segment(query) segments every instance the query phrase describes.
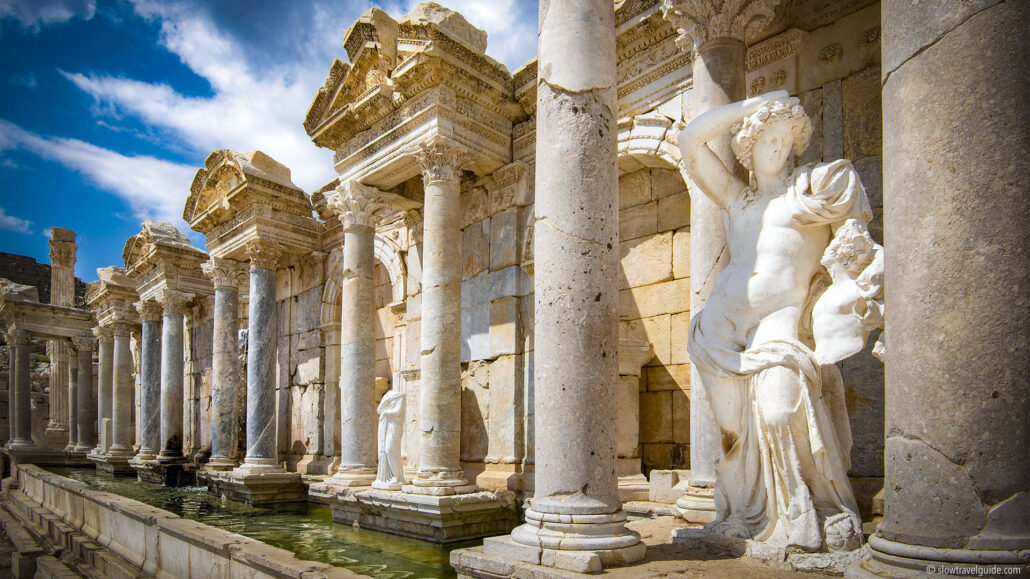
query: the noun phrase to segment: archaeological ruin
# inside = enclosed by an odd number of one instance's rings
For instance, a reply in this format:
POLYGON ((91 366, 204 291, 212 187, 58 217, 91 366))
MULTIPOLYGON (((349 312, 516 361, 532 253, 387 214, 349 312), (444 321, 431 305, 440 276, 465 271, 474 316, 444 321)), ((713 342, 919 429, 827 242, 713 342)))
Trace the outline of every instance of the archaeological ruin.
POLYGON ((214 150, 183 189, 183 220, 206 240, 200 248, 172 224, 147 220, 75 299, 76 233, 53 229, 50 280, 0 281, 0 319, 8 373, 1 524, 14 545, 13 576, 305 577, 410 576, 319 562, 60 475, 90 467, 109 479, 205 490, 223 503, 267 513, 306 503, 329 508, 333 525, 438 544, 457 577, 673 576, 683 569, 710 576, 812 572, 852 577, 1003 576, 1026 573, 1030 560, 1030 262, 1028 34, 1030 3, 1007 0, 542 0, 537 57, 513 72, 486 54, 487 34, 457 12, 428 1, 398 20, 373 7, 342 34, 346 61, 326 62, 328 74, 302 122, 313 143, 332 152, 336 179, 311 192, 294 185, 290 169, 261 151, 214 150))

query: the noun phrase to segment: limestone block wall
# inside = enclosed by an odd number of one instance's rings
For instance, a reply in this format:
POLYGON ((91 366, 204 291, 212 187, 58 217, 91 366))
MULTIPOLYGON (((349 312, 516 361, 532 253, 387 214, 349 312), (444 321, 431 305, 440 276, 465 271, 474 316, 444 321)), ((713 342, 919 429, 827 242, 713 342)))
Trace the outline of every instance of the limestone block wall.
POLYGON ((634 458, 640 458, 645 475, 652 469, 689 469, 690 371, 686 343, 690 304, 689 258, 690 242, 689 212, 690 200, 684 179, 676 169, 644 167, 622 175, 619 180, 620 226, 620 296, 619 301, 620 339, 643 340, 651 344, 654 356, 642 367, 639 382, 639 448, 634 458))

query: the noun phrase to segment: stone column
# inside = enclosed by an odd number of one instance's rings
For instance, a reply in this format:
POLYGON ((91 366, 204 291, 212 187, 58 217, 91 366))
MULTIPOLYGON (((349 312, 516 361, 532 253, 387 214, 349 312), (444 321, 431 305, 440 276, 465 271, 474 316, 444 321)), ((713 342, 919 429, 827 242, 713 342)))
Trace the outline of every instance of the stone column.
POLYGON ((96 444, 96 400, 93 387, 93 352, 96 346, 96 339, 92 337, 72 338, 73 345, 77 353, 77 384, 76 391, 77 437, 75 452, 88 452, 93 449, 96 444))
POLYGON ((275 280, 278 261, 283 249, 278 243, 260 239, 255 239, 248 242, 246 247, 250 261, 250 281, 247 364, 247 452, 243 463, 235 471, 240 473, 263 472, 285 472, 277 458, 276 435, 275 397, 276 391, 275 378, 277 343, 276 302, 275 296, 276 288, 275 280))
POLYGON ((115 323, 113 330, 113 387, 112 420, 112 442, 108 452, 109 456, 126 457, 132 456, 134 439, 133 416, 135 411, 134 402, 133 364, 130 348, 130 326, 125 323, 115 323))
POLYGON ((9 334, 7 338, 8 360, 8 433, 7 447, 15 438, 15 389, 15 365, 14 344, 9 334))
POLYGON ((928 4, 887 0, 882 3, 883 55, 884 237, 889 241, 886 273, 885 440, 885 513, 877 532, 869 540, 871 558, 848 570, 849 576, 915 577, 924 573, 1005 576, 1030 565, 1030 344, 1030 235, 1027 187, 1030 177, 1028 118, 1030 114, 1025 85, 1030 72, 1026 27, 1030 19, 1030 2, 949 2, 928 4))
MULTIPOLYGON (((69 442, 74 447, 75 431, 68 428, 69 401, 67 397, 69 386, 67 382, 69 359, 67 342, 63 340, 51 340, 49 347, 51 363, 50 388, 50 419, 47 428, 47 442, 53 449, 69 442)), ((75 288, 74 266, 76 261, 76 234, 70 230, 54 227, 51 231, 51 237, 49 244, 51 265, 50 304, 69 307, 74 306, 75 288)))
POLYGON ((99 343, 98 354, 98 384, 97 419, 99 431, 97 447, 92 450, 94 455, 105 455, 108 449, 103 446, 104 442, 111 444, 104 435, 104 419, 112 419, 113 371, 113 334, 111 328, 105 327, 96 327, 93 332, 99 343))
POLYGON ((9 404, 9 411, 12 422, 13 435, 10 447, 14 449, 32 449, 36 448, 31 435, 30 355, 30 340, 28 331, 16 329, 8 334, 8 339, 12 345, 13 354, 9 370, 14 375, 14 389, 13 404, 9 404))
POLYGON ((155 459, 161 448, 160 437, 160 390, 162 340, 161 342, 162 326, 162 306, 155 301, 143 301, 136 304, 137 310, 140 314, 142 325, 140 351, 140 447, 135 460, 141 462, 155 459))
POLYGON ((540 75, 537 102, 537 139, 535 255, 535 493, 523 524, 510 535, 516 543, 532 548, 542 564, 566 567, 569 560, 579 560, 577 571, 599 571, 601 565, 628 563, 643 558, 644 546, 637 534, 625 528, 626 514, 621 508, 616 471, 616 408, 618 376, 618 284, 619 258, 616 127, 617 109, 614 7, 609 0, 553 0, 540 6, 539 65, 540 75))
POLYGON ((405 487, 412 492, 431 494, 448 494, 474 491, 476 486, 468 484, 460 463, 461 391, 460 347, 461 339, 461 280, 462 270, 460 253, 461 231, 460 175, 465 153, 455 145, 438 138, 420 148, 416 155, 423 169, 424 191, 422 318, 420 339, 421 355, 421 373, 419 410, 421 434, 418 470, 411 486, 405 487))
POLYGON ((374 239, 376 214, 390 204, 377 189, 349 181, 329 196, 328 203, 341 221, 344 235, 341 289, 340 371, 341 437, 341 454, 340 465, 331 482, 343 486, 369 486, 376 477, 377 451, 376 445, 375 360, 375 318, 374 239))
POLYGON ((207 464, 208 468, 229 469, 237 466, 237 439, 236 435, 237 421, 236 399, 239 380, 239 369, 237 356, 239 320, 239 287, 243 282, 240 276, 244 274, 239 263, 229 260, 213 258, 202 265, 203 272, 212 280, 215 289, 214 304, 211 407, 210 416, 211 440, 211 456, 207 464))
POLYGON ((68 344, 68 365, 67 370, 68 376, 67 380, 68 390, 67 401, 68 399, 68 426, 69 430, 68 443, 65 449, 68 452, 74 452, 77 445, 78 428, 77 407, 77 392, 78 388, 77 381, 78 371, 77 358, 77 354, 73 345, 68 344))
MULTIPOLYGON (((693 53, 692 67, 693 81, 690 110, 683 113, 686 121, 717 107, 746 98, 746 35, 759 31, 771 22, 780 0, 750 0, 746 2, 728 2, 721 0, 663 0, 663 15, 680 31, 677 46, 693 53)), ((681 515, 690 522, 705 523, 713 521, 716 515, 714 499, 715 463, 721 456, 721 436, 710 405, 702 376, 695 366, 691 365, 690 446, 691 487, 677 503, 681 515)), ((691 301, 690 313, 692 317, 703 309, 718 275, 728 262, 726 233, 720 209, 688 180, 691 200, 690 211, 691 246, 690 257, 691 301)), ((746 183, 746 177, 730 147, 731 134, 709 145, 726 167, 733 167, 746 183)), ((685 344, 686 335, 674 337, 681 344, 685 344)))
POLYGON ((184 309, 191 296, 182 292, 164 289, 157 299, 163 306, 162 319, 160 403, 160 450, 157 460, 170 461, 182 458, 184 389, 184 309))

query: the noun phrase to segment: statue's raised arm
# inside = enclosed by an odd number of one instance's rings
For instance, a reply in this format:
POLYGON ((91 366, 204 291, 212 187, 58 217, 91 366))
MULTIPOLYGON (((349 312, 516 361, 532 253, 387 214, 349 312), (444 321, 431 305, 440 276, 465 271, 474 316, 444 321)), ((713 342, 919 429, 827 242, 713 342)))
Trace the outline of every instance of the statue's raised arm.
POLYGON ((692 120, 680 134, 679 139, 683 161, 687 172, 702 191, 720 207, 725 208, 730 198, 747 185, 735 177, 731 168, 727 168, 709 146, 710 142, 721 137, 728 138, 734 125, 760 108, 762 103, 789 98, 787 91, 774 91, 745 100, 725 105, 707 112, 692 120))

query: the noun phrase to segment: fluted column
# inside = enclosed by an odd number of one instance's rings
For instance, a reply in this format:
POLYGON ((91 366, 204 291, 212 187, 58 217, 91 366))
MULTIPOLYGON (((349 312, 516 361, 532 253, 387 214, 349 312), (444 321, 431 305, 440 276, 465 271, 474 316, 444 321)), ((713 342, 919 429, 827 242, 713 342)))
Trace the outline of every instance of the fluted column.
POLYGON ((161 448, 160 440, 161 360, 162 306, 155 301, 143 301, 136 304, 137 310, 140 314, 142 326, 140 352, 140 447, 135 460, 141 462, 155 459, 161 448))
POLYGON ((539 65, 540 75, 537 99, 537 139, 535 255, 535 492, 524 523, 510 535, 516 543, 535 548, 541 563, 562 566, 562 557, 544 557, 545 552, 577 552, 589 561, 589 569, 641 559, 645 550, 637 534, 625 528, 626 514, 621 508, 616 471, 616 391, 618 383, 618 328, 619 260, 616 126, 617 122, 614 3, 608 0, 553 0, 540 6, 539 65))
MULTIPOLYGON (((108 449, 102 445, 106 441, 103 435, 104 419, 112 419, 113 371, 113 334, 111 328, 105 327, 98 327, 93 329, 94 336, 98 339, 98 387, 97 410, 97 421, 99 430, 97 446, 92 451, 94 455, 102 456, 106 454, 108 449)), ((108 445, 112 441, 106 440, 108 445)))
POLYGON ((275 279, 278 261, 283 249, 279 244, 267 240, 255 239, 247 243, 247 251, 250 262, 250 281, 247 366, 247 453, 243 463, 235 470, 242 473, 255 472, 281 472, 285 470, 278 462, 276 442, 275 392, 275 370, 277 346, 276 334, 277 328, 276 318, 275 279))
POLYGON ((184 308, 192 296, 185 293, 166 289, 157 297, 163 308, 162 317, 160 406, 160 451, 157 459, 164 461, 170 461, 182 458, 183 433, 184 343, 184 308))
POLYGON ((890 242, 885 274, 885 500, 883 521, 869 540, 871 558, 847 570, 850 577, 1024 576, 1030 568, 1030 324, 1030 208, 1027 185, 1030 180, 1030 110, 1025 83, 1030 74, 1030 47, 1027 42, 1030 2, 924 2, 886 0, 882 3, 883 81, 884 237, 890 242))
POLYGON ((78 373, 77 353, 73 344, 68 344, 67 382, 68 438, 68 442, 65 448, 66 452, 75 452, 77 444, 78 432, 78 415, 77 411, 78 405, 77 395, 78 387, 77 379, 78 373))
POLYGON ((16 329, 8 334, 8 339, 13 345, 13 353, 9 370, 14 375, 14 388, 13 405, 9 405, 10 416, 13 420, 13 432, 11 449, 32 449, 36 447, 31 435, 31 416, 29 336, 28 331, 16 329))
POLYGON ((130 326, 125 323, 116 323, 113 328, 112 380, 113 384, 112 407, 112 441, 107 455, 114 457, 131 457, 134 439, 133 417, 135 409, 134 400, 133 363, 130 348, 130 326))
POLYGON ((341 288, 340 378, 341 428, 341 456, 339 468, 332 478, 334 484, 349 486, 368 486, 375 480, 377 459, 376 447, 375 362, 375 330, 374 227, 377 213, 389 205, 385 196, 377 189, 354 182, 347 182, 328 196, 328 203, 341 221, 344 237, 341 288))
POLYGON ((78 368, 76 393, 77 399, 77 438, 75 452, 88 452, 96 446, 96 400, 93 389, 93 354, 96 347, 96 339, 92 337, 72 338, 73 345, 77 353, 77 364, 78 368))
POLYGON ((421 434, 418 470, 410 491, 434 494, 448 494, 456 492, 470 492, 476 488, 468 483, 460 463, 461 390, 460 348, 461 338, 461 280, 460 231, 461 225, 460 176, 465 157, 464 151, 452 143, 439 138, 419 148, 416 157, 422 168, 425 195, 423 233, 423 266, 420 380, 420 424, 421 434))
MULTIPOLYGON (((69 429, 68 420, 70 409, 68 376, 70 363, 68 351, 69 347, 65 340, 51 340, 49 345, 50 363, 50 413, 46 436, 48 445, 52 448, 60 448, 60 444, 69 444, 74 447, 76 435, 74 429, 69 429)), ((51 238, 49 242, 49 254, 51 263, 50 288, 50 303, 59 306, 74 306, 75 284, 74 267, 76 260, 76 234, 72 231, 56 227, 51 229, 51 238)))
POLYGON ((236 432, 237 424, 236 393, 239 382, 239 367, 237 358, 239 318, 239 286, 245 282, 241 278, 245 273, 240 264, 230 260, 213 258, 202 265, 203 272, 212 280, 215 290, 214 304, 211 407, 210 414, 211 442, 211 456, 207 464, 209 468, 229 469, 237 465, 237 441, 236 432))
MULTIPOLYGON (((677 46, 693 53, 691 104, 685 115, 694 118, 705 112, 746 97, 746 39, 772 22, 775 8, 782 0, 663 0, 663 14, 679 31, 677 46)), ((677 503, 682 516, 690 522, 705 523, 715 520, 714 486, 716 477, 715 463, 722 456, 721 437, 708 397, 704 378, 695 365, 691 365, 690 444, 691 488, 677 503)), ((728 262, 726 233, 721 212, 717 205, 697 188, 690 186, 690 242, 691 317, 703 310, 718 275, 728 262)), ((734 167, 741 172, 730 146, 730 136, 728 132, 723 138, 711 142, 710 146, 726 167, 734 167)), ((673 337, 684 344, 687 336, 673 337)))

